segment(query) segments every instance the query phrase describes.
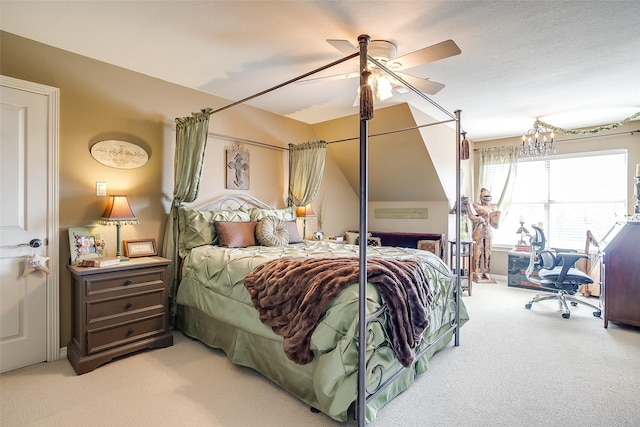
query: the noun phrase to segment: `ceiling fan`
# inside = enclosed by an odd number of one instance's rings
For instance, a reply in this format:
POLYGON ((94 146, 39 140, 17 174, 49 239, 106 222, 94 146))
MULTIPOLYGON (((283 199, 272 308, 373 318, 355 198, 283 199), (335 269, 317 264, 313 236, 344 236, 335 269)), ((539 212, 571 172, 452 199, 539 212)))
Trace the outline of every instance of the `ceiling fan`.
MULTIPOLYGON (((418 50, 401 56, 397 56, 397 46, 393 42, 385 40, 370 40, 368 47, 368 55, 398 75, 415 88, 429 95, 434 95, 446 86, 421 75, 420 77, 418 70, 410 70, 416 67, 460 54, 462 52, 453 40, 447 40, 418 50)), ((380 100, 390 98, 392 89, 399 93, 405 93, 409 91, 399 82, 371 63, 370 70, 374 79, 374 92, 380 100)), ((345 55, 353 54, 359 50, 352 43, 346 40, 332 39, 327 39, 328 43, 345 55)), ((303 80, 307 82, 327 79, 350 78, 359 76, 359 72, 303 80)))

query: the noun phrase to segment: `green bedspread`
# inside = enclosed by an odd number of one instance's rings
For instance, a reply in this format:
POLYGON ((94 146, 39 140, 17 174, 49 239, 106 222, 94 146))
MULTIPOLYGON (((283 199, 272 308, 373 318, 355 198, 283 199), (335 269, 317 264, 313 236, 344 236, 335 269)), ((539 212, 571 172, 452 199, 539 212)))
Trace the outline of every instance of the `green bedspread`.
MULTIPOLYGON (((298 365, 287 358, 282 349, 282 338, 261 322, 243 282, 245 275, 264 262, 284 257, 358 257, 358 246, 337 243, 304 241, 304 243, 279 247, 256 246, 245 248, 232 248, 209 246, 194 247, 184 259, 182 278, 177 294, 178 312, 178 325, 186 334, 199 339, 210 346, 223 349, 229 358, 235 363, 255 369, 310 405, 341 421, 346 420, 347 411, 357 395, 358 341, 358 284, 354 283, 339 294, 321 318, 312 335, 310 348, 314 355, 313 361, 306 365, 298 365)), ((425 331, 421 347, 425 347, 444 331, 448 330, 455 317, 453 298, 453 280, 446 265, 432 253, 413 249, 382 247, 370 247, 367 251, 369 256, 419 260, 423 265, 426 277, 433 289, 434 299, 429 312, 429 326, 425 331)), ((369 392, 382 380, 372 365, 382 365, 385 377, 402 367, 395 357, 390 345, 388 317, 372 324, 366 352, 369 362, 367 381, 369 392)), ((372 420, 380 407, 404 390, 428 367, 428 357, 450 341, 451 332, 446 339, 441 340, 421 359, 407 370, 367 406, 367 419, 372 420)), ((382 305, 380 294, 374 285, 367 284, 367 313, 376 312, 382 305)), ((461 323, 469 319, 461 300, 460 315, 461 323)))

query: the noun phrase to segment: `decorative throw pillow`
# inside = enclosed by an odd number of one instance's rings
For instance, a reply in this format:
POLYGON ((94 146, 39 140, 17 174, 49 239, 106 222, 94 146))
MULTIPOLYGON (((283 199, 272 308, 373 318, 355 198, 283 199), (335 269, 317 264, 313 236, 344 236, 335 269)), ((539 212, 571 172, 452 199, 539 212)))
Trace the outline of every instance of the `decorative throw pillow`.
POLYGON ((300 243, 302 242, 302 238, 300 236, 298 229, 297 222, 294 220, 290 221, 285 221, 285 226, 287 227, 289 235, 289 244, 300 243))
POLYGON ((213 222, 218 221, 241 222, 246 222, 251 221, 247 213, 239 210, 219 210, 215 211, 211 211, 213 215, 212 220, 213 238, 211 244, 214 245, 219 245, 219 237, 214 226, 213 227, 213 222))
POLYGON ((180 206, 178 212, 179 239, 178 243, 179 255, 183 258, 188 252, 192 248, 204 245, 217 244, 217 234, 213 224, 214 220, 227 221, 249 221, 249 215, 245 212, 228 210, 210 211, 200 211, 184 206, 180 206))
POLYGON ((280 219, 273 216, 268 216, 258 221, 256 228, 256 236, 259 243, 264 246, 286 246, 289 242, 289 232, 285 223, 285 222, 280 219))
POLYGON ((242 222, 228 221, 215 221, 214 223, 218 236, 220 246, 235 247, 256 246, 255 232, 257 221, 246 221, 242 222))

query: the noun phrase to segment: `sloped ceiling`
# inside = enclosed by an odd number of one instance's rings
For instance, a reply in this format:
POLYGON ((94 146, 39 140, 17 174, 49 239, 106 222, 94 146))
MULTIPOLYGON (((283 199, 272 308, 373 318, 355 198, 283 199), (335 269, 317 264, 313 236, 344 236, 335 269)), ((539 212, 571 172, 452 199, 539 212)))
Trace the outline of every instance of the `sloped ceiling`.
MULTIPOLYGON (((418 125, 407 103, 377 110, 374 118, 369 125, 370 134, 369 143, 369 200, 373 202, 380 201, 447 201, 447 193, 435 167, 420 130, 416 129, 402 132, 387 134, 383 133, 395 129, 414 128, 418 125)), ((359 141, 356 134, 358 127, 358 120, 355 116, 314 125, 314 129, 321 138, 329 142, 328 153, 336 162, 356 194, 359 194, 359 141), (348 141, 332 142, 352 137, 357 137, 348 141)), ((451 129, 443 126, 440 134, 433 138, 433 143, 444 147, 450 153, 455 140, 455 132, 451 129)), ((453 164, 455 156, 451 155, 448 163, 453 164)), ((450 185, 451 191, 456 187, 450 185)), ((451 167, 443 169, 450 171, 451 167)))

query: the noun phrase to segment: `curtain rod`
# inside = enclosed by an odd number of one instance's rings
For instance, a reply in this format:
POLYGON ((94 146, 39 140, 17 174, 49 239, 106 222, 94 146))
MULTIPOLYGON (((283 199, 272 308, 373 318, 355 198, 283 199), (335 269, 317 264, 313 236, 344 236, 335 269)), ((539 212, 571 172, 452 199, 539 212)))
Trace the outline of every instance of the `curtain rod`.
MULTIPOLYGON (((425 127, 437 125, 452 122, 457 120, 455 118, 450 120, 446 120, 427 124, 414 126, 410 127, 383 132, 369 135, 369 137, 374 137, 397 133, 407 131, 419 129, 425 127)), ((328 141, 327 144, 331 144, 336 143, 359 139, 359 137, 349 137, 351 138, 346 138, 332 141, 328 141)))
MULTIPOLYGON (((555 143, 556 142, 572 141, 577 140, 586 139, 597 138, 629 134, 632 136, 637 133, 640 134, 640 129, 636 129, 638 130, 625 131, 613 133, 602 135, 588 135, 584 136, 565 139, 556 139, 555 143)), ((514 145, 520 145, 520 142, 512 145, 507 145, 492 147, 486 147, 489 148, 508 148, 514 145)), ((474 153, 481 150, 485 148, 474 148, 474 153)))
POLYGON ((252 145, 255 145, 270 149, 286 151, 289 151, 289 149, 271 144, 247 139, 209 132, 206 134, 209 136, 234 142, 240 142, 252 145))
POLYGON ((360 55, 358 53, 354 53, 343 58, 294 78, 270 88, 262 91, 255 94, 232 103, 220 108, 214 110, 210 112, 210 115, 217 113, 250 100, 268 93, 307 77, 334 66, 352 59, 360 55))

